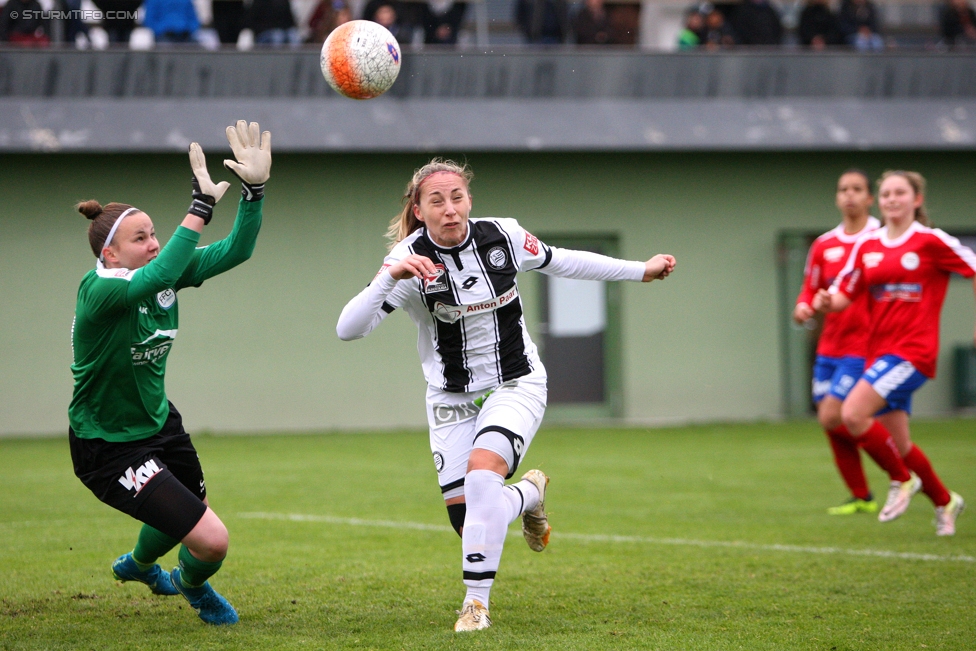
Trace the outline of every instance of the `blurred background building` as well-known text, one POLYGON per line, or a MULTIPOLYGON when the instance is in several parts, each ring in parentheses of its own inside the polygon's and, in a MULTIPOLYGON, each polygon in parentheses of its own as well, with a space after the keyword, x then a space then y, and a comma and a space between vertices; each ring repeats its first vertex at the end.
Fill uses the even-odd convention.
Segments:
MULTIPOLYGON (((39 18, 37 24, 3 22, 6 43, 0 50, 0 184, 6 191, 0 230, 0 434, 63 433, 71 387, 69 334, 78 279, 93 264, 76 200, 125 201, 148 211, 165 241, 187 208, 187 143, 201 141, 217 178, 229 177, 218 166, 228 152, 222 129, 238 119, 256 120, 273 133, 275 160, 257 252, 240 271, 181 294, 183 325, 169 368, 169 392, 194 417, 193 430, 250 431, 424 427, 423 384, 413 350, 414 326, 397 313, 365 341, 343 344, 333 332, 340 309, 374 276, 386 250, 383 235, 411 172, 435 154, 466 160, 474 167, 475 216, 512 216, 547 242, 640 260, 662 251, 677 255, 680 268, 668 281, 647 286, 561 283, 533 273, 520 280, 528 324, 554 376, 548 420, 660 423, 800 417, 808 414, 809 361, 816 332, 794 327, 788 318, 810 239, 838 223, 833 189, 839 172, 856 165, 874 176, 889 168, 919 169, 930 180, 928 201, 935 224, 966 239, 976 234, 976 52, 971 50, 972 12, 957 0, 951 15, 938 4, 873 0, 847 10, 820 0, 809 5, 642 3, 479 2, 468 5, 332 1, 326 3, 269 1, 259 13, 240 0, 194 3, 195 32, 183 4, 155 29, 145 26, 150 7, 118 0, 114 22, 39 18), (400 76, 387 95, 364 103, 341 98, 328 87, 319 70, 319 44, 336 24, 366 14, 391 26, 405 48, 400 76), (752 25, 751 45, 742 44, 743 25, 752 25)), ((954 360, 973 351, 972 283, 954 279, 944 313, 940 375, 916 395, 918 415, 948 415, 976 405, 976 372, 954 360)), ((228 194, 205 238, 210 242, 230 230, 234 201, 228 194)), ((33 0, 8 0, 5 10, 22 12, 33 0)))

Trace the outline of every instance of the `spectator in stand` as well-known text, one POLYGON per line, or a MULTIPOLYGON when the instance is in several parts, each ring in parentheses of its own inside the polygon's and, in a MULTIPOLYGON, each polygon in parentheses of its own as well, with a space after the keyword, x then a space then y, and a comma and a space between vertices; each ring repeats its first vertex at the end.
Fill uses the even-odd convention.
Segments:
POLYGON ((200 24, 192 0, 145 0, 143 25, 153 31, 157 44, 194 43, 200 24))
POLYGON ((132 31, 136 26, 136 20, 139 8, 143 5, 143 0, 93 0, 94 4, 103 14, 101 25, 108 35, 110 44, 128 44, 132 31), (112 16, 110 18, 104 16, 112 16))
MULTIPOLYGON (((81 6, 81 0, 55 0, 54 10, 61 12, 62 17, 59 21, 62 27, 62 41, 67 44, 77 44, 80 38, 85 43, 88 38, 88 26, 82 21, 80 12, 81 6)), ((52 26, 52 34, 55 32, 52 26)))
POLYGON ((951 47, 961 46, 970 48, 976 46, 976 12, 971 8, 966 0, 949 0, 941 10, 941 33, 945 43, 951 47))
POLYGON ((635 3, 615 3, 606 8, 610 25, 609 44, 614 45, 625 45, 632 46, 636 44, 638 39, 640 18, 640 5, 635 3))
POLYGON ((285 45, 296 46, 300 44, 300 38, 289 0, 253 0, 247 20, 246 25, 253 31, 256 44, 278 47, 285 45))
MULTIPOLYGON (((572 24, 576 43, 583 45, 603 45, 609 43, 610 33, 610 26, 608 14, 603 0, 587 0, 574 17, 572 24)), ((696 39, 693 45, 697 45, 696 39)), ((679 48, 681 46, 679 37, 679 48)))
POLYGON ((845 41, 859 51, 878 51, 884 49, 884 41, 880 33, 877 9, 871 0, 842 0, 839 17, 841 30, 845 41))
POLYGON ((829 5, 829 0, 808 0, 801 13, 798 28, 798 35, 801 44, 822 51, 825 47, 843 44, 843 37, 840 30, 840 24, 838 16, 832 11, 829 5))
POLYGON ((340 25, 352 20, 351 10, 344 0, 320 0, 309 20, 310 35, 307 41, 309 43, 322 44, 331 32, 340 25))
POLYGON ((0 41, 5 41, 15 45, 29 47, 48 46, 50 42, 49 27, 48 21, 42 19, 42 7, 37 0, 8 0, 5 6, 0 9, 0 41))
POLYGON ((528 43, 548 45, 559 44, 564 42, 567 29, 567 12, 565 0, 517 0, 515 8, 515 19, 528 43))
POLYGON ((362 19, 378 23, 388 29, 400 43, 409 42, 413 31, 404 25, 404 3, 394 0, 370 0, 363 10, 362 19))
POLYGON ((736 44, 735 34, 730 25, 726 22, 724 13, 720 10, 711 5, 706 3, 703 7, 705 11, 705 29, 703 39, 703 46, 710 51, 732 47, 736 44))
POLYGON ((732 27, 736 35, 738 43, 746 45, 781 45, 783 38, 783 27, 778 10, 772 6, 768 0, 745 0, 734 9, 731 18, 732 27))
POLYGON ((212 22, 222 44, 229 45, 236 44, 245 24, 246 12, 243 0, 212 0, 212 22))
POLYGON ((453 45, 457 43, 458 35, 466 10, 466 4, 462 2, 453 2, 453 0, 432 0, 422 6, 422 23, 424 31, 424 44, 453 45))

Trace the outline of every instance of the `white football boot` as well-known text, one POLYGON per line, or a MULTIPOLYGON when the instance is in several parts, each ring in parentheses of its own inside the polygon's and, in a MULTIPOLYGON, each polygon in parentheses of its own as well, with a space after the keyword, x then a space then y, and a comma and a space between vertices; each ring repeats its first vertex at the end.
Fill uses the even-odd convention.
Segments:
POLYGON ((950 491, 951 498, 949 503, 941 507, 936 507, 936 536, 951 536, 955 534, 955 523, 958 516, 962 513, 965 508, 965 503, 962 497, 957 493, 950 491))
POLYGON ((881 522, 889 522, 901 516, 907 509, 913 496, 922 488, 922 481, 912 472, 910 479, 904 482, 892 481, 890 485, 888 496, 884 506, 879 513, 878 520, 881 522))
POLYGON ((454 627, 455 632, 461 632, 481 630, 490 627, 492 623, 490 618, 488 609, 479 601, 473 599, 464 603, 461 611, 458 611, 459 617, 454 627))
POLYGON ((525 511, 522 516, 522 525, 523 535, 529 547, 534 551, 540 552, 544 550, 548 544, 551 532, 551 527, 548 522, 547 515, 545 511, 545 501, 546 491, 549 479, 541 470, 533 469, 523 474, 522 479, 530 482, 536 486, 539 492, 539 501, 535 508, 525 511))

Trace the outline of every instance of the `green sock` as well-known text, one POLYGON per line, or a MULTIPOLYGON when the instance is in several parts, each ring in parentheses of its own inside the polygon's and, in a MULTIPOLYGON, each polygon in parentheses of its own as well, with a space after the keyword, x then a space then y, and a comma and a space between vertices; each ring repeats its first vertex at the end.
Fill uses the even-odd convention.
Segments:
POLYGON ((145 523, 140 532, 137 543, 132 553, 132 557, 139 569, 145 571, 154 565, 157 559, 170 551, 180 542, 145 523))
POLYGON ((181 580, 184 585, 188 587, 200 587, 206 582, 208 578, 215 574, 221 567, 223 560, 215 562, 208 562, 197 559, 192 555, 187 547, 184 545, 180 547, 179 556, 179 563, 181 570, 181 580))

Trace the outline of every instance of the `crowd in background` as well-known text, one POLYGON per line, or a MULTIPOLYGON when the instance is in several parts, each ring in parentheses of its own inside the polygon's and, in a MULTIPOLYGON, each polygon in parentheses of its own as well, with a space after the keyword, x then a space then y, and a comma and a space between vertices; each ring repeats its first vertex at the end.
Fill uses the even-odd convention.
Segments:
MULTIPOLYGON (((767 0, 744 0, 740 3, 722 8, 706 3, 692 8, 687 12, 683 29, 678 38, 678 49, 703 48, 713 50, 743 45, 757 45, 774 46, 783 44, 787 37, 780 11, 767 0)), ((885 50, 890 44, 883 31, 879 8, 872 0, 841 0, 836 10, 831 5, 831 0, 805 0, 797 21, 794 37, 797 45, 815 50, 837 47, 867 52, 885 50)), ((938 45, 963 49, 976 47, 976 13, 966 0, 948 0, 944 5, 938 6, 940 30, 938 45)))
MULTIPOLYGON (((298 18, 294 0, 210 0, 211 14, 203 26, 193 0, 91 0, 101 13, 100 21, 84 20, 81 0, 11 0, 0 9, 0 41, 19 46, 46 46, 53 42, 74 43, 87 48, 93 27, 108 44, 131 45, 195 44, 210 47, 297 47, 303 44, 321 44, 335 27, 355 18, 372 20, 386 26, 402 44, 451 46, 458 43, 471 18, 467 3, 450 0, 368 0, 364 6, 354 0, 318 0, 313 9, 298 18), (69 18, 50 19, 52 8, 69 18)), ((830 0, 805 0, 798 17, 787 29, 783 8, 766 0, 742 0, 731 4, 700 4, 688 9, 676 45, 680 49, 721 49, 744 46, 774 46, 790 44, 817 50, 845 47, 860 51, 880 51, 892 45, 884 32, 879 8, 870 0, 830 0)), ((632 46, 639 42, 640 3, 599 0, 512 0, 512 23, 524 43, 536 45, 566 44, 632 46)), ((961 49, 976 48, 976 15, 968 0, 947 0, 935 9, 939 14, 938 46, 961 49)))

